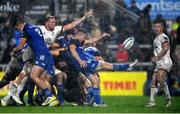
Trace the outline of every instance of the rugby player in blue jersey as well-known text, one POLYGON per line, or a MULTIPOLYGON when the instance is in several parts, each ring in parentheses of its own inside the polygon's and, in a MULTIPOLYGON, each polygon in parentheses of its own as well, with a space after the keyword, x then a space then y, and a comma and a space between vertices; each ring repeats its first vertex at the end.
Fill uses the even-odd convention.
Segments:
POLYGON ((94 56, 90 54, 85 52, 83 46, 87 44, 91 44, 100 40, 101 39, 108 37, 110 37, 110 35, 106 33, 102 34, 103 35, 99 38, 97 38, 85 39, 87 38, 87 34, 85 30, 81 29, 79 29, 76 33, 75 38, 71 40, 69 47, 69 50, 71 55, 71 59, 77 70, 84 74, 84 75, 88 77, 88 78, 92 84, 93 87, 91 88, 87 88, 89 93, 93 93, 92 94, 94 98, 94 102, 93 106, 97 107, 101 107, 108 106, 103 104, 100 96, 100 83, 99 78, 96 73, 98 69, 99 70, 102 69, 118 71, 127 70, 132 68, 137 62, 137 59, 134 63, 130 64, 113 64, 109 63, 99 60, 95 59, 95 57, 94 56))
POLYGON ((43 35, 39 27, 23 22, 25 21, 21 18, 20 18, 17 20, 16 27, 18 30, 23 31, 23 36, 20 40, 20 42, 18 46, 13 49, 14 54, 15 53, 18 53, 23 47, 25 44, 26 42, 32 50, 34 54, 35 58, 35 63, 33 66, 30 76, 38 86, 39 87, 44 90, 45 93, 47 97, 45 101, 42 105, 47 105, 54 101, 56 101, 56 97, 52 94, 51 89, 51 85, 50 87, 49 81, 54 74, 53 64, 54 66, 54 64, 52 56, 44 41, 43 35))

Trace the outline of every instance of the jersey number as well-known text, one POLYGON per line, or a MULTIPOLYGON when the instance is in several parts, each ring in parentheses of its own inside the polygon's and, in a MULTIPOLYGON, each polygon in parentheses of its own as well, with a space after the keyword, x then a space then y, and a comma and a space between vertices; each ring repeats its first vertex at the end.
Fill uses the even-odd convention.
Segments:
POLYGON ((39 29, 35 29, 36 32, 42 37, 43 36, 39 29))

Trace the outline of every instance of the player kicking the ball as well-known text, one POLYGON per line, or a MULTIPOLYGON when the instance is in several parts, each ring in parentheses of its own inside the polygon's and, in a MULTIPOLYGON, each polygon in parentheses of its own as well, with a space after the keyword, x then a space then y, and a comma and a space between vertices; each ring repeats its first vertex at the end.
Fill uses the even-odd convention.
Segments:
POLYGON ((130 64, 124 63, 126 64, 113 64, 105 62, 100 60, 96 60, 94 56, 84 51, 84 45, 91 44, 100 40, 101 39, 105 38, 110 36, 110 35, 106 33, 102 34, 100 38, 96 38, 86 39, 87 38, 87 34, 85 30, 81 29, 80 29, 76 32, 75 37, 75 38, 70 41, 69 49, 70 53, 70 57, 72 61, 72 62, 78 71, 82 73, 89 79, 92 84, 92 86, 91 88, 87 88, 87 91, 94 97, 94 101, 93 106, 96 107, 104 107, 108 106, 104 104, 101 99, 100 94, 100 82, 99 78, 96 73, 99 70, 104 69, 108 70, 121 71, 130 69, 137 63, 137 59, 134 63, 130 64))
POLYGON ((166 78, 167 74, 170 70, 172 66, 172 61, 170 57, 170 42, 168 36, 163 33, 164 27, 163 23, 159 21, 156 21, 154 25, 154 27, 156 34, 156 38, 155 38, 153 43, 154 53, 154 57, 152 57, 152 62, 155 63, 156 67, 153 74, 152 78, 150 94, 150 99, 148 103, 145 107, 153 107, 157 104, 155 102, 155 98, 156 96, 158 91, 157 84, 159 83, 165 93, 166 98, 166 102, 165 107, 170 107, 171 105, 171 97, 169 91, 168 86, 166 82, 166 78))

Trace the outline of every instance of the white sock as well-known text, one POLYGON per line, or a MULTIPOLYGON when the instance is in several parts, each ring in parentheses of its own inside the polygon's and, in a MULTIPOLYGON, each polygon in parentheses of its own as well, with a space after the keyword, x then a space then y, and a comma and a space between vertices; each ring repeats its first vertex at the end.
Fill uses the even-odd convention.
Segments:
POLYGON ((12 96, 14 93, 15 95, 15 93, 17 90, 18 85, 15 81, 15 83, 10 83, 8 95, 12 96))
POLYGON ((3 100, 7 103, 8 103, 11 97, 17 90, 17 83, 10 83, 9 88, 9 90, 7 96, 6 96, 3 98, 1 99, 3 100))
POLYGON ((171 98, 169 90, 167 83, 163 84, 165 85, 163 88, 163 90, 165 93, 166 98, 171 98))
POLYGON ((8 95, 2 98, 2 100, 6 102, 7 103, 8 103, 11 97, 12 96, 8 94, 8 95))
POLYGON ((27 80, 27 77, 25 77, 21 82, 17 89, 17 95, 19 96, 20 93, 23 89, 27 80))
POLYGON ((158 90, 156 87, 151 87, 150 94, 150 100, 151 102, 155 102, 155 98, 157 94, 158 90))

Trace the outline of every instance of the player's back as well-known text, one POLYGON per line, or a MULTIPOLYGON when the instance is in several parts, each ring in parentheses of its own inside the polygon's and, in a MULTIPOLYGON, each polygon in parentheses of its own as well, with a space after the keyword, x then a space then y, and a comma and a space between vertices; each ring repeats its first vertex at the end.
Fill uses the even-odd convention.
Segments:
POLYGON ((40 28, 37 27, 37 26, 29 24, 25 24, 25 26, 23 30, 23 34, 24 36, 27 40, 27 42, 32 50, 33 50, 34 54, 36 55, 40 53, 45 53, 49 52, 49 50, 46 45, 44 41, 42 33, 40 29, 40 28))

